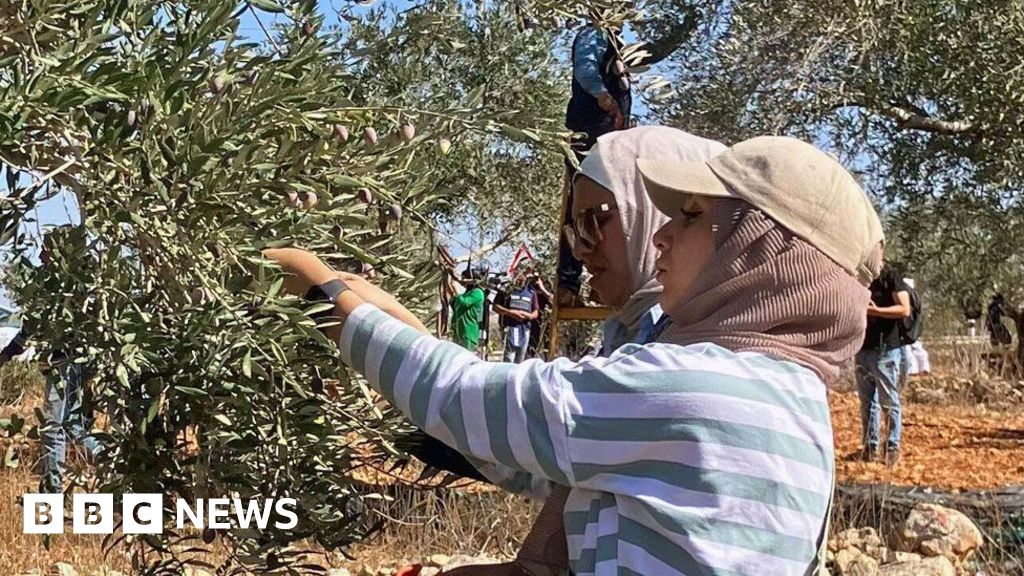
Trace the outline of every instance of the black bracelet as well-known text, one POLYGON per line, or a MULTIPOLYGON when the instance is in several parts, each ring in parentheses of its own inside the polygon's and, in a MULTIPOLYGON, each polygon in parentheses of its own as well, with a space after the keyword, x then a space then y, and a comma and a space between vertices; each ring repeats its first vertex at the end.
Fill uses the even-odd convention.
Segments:
MULTIPOLYGON (((321 302, 335 304, 339 296, 350 289, 341 279, 333 279, 322 284, 313 286, 307 292, 304 299, 310 302, 316 303, 321 302)), ((333 315, 333 309, 328 309, 310 315, 314 320, 319 320, 333 315)))

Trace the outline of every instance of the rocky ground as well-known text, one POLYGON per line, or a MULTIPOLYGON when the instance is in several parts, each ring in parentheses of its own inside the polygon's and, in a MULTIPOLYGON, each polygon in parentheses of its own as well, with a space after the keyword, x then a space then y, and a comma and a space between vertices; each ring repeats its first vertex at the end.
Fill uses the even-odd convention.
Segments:
POLYGON ((1024 484, 1024 412, 1018 407, 993 409, 989 403, 965 404, 921 403, 919 394, 952 395, 948 388, 928 388, 919 383, 903 407, 902 459, 896 469, 888 469, 881 462, 865 463, 859 460, 861 445, 861 430, 858 395, 852 392, 832 393, 830 400, 836 444, 838 482, 842 483, 889 484, 904 486, 925 486, 949 491, 971 490, 1024 484))
POLYGON ((969 518, 955 510, 931 504, 920 504, 911 511, 893 541, 885 542, 873 528, 851 528, 833 535, 828 544, 828 561, 832 574, 839 576, 952 576, 984 574, 973 569, 970 562, 983 543, 982 533, 969 518))

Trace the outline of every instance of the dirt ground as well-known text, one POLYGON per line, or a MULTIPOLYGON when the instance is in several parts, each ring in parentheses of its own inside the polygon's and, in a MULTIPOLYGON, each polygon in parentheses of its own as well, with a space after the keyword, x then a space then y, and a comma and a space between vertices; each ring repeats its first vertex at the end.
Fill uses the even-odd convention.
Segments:
POLYGON ((923 486, 956 491, 999 487, 1024 484, 1024 408, 1014 412, 991 412, 984 405, 962 406, 938 406, 910 403, 903 406, 903 426, 900 464, 892 471, 880 463, 864 463, 859 460, 861 445, 861 430, 858 399, 855 392, 832 393, 830 400, 835 435, 838 478, 839 483, 884 483, 923 486))

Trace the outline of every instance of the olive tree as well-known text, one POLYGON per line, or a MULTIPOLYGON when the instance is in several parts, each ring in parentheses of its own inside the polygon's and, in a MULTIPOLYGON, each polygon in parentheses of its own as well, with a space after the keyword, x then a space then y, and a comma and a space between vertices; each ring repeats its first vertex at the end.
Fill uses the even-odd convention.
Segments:
POLYGON ((915 2, 879 0, 833 3, 802 1, 665 0, 677 10, 694 15, 698 23, 681 48, 666 61, 677 94, 658 117, 686 129, 729 142, 759 134, 786 134, 803 137, 837 153, 843 162, 857 172, 884 212, 892 257, 903 262, 914 277, 924 281, 933 309, 945 309, 951 318, 959 314, 960 302, 981 297, 1000 285, 1018 285, 1024 278, 1015 263, 1020 244, 1015 232, 1021 225, 1020 189, 1024 179, 1023 71, 1017 61, 1024 43, 1024 12, 1016 3, 962 0, 915 2))
MULTIPOLYGON (((511 181, 515 162, 532 163, 523 187, 546 184, 539 164, 553 156, 558 175, 565 136, 550 114, 554 87, 542 49, 555 33, 550 17, 585 14, 599 22, 623 23, 636 15, 628 1, 519 1, 511 8, 480 9, 473 3, 430 1, 401 14, 356 16, 349 5, 341 6, 337 25, 312 0, 228 2, 208 0, 48 0, 3 4, 0 16, 0 153, 8 188, 0 200, 0 244, 15 254, 15 295, 37 340, 96 370, 95 398, 108 423, 98 436, 105 448, 97 462, 98 489, 116 492, 152 492, 189 499, 223 496, 297 498, 299 523, 291 529, 232 529, 223 535, 231 553, 224 569, 294 570, 299 555, 289 544, 306 538, 332 549, 364 538, 370 526, 362 514, 364 494, 349 472, 364 459, 390 450, 388 441, 401 422, 377 406, 364 381, 349 377, 311 316, 323 307, 281 294, 282 277, 260 254, 264 248, 295 245, 313 249, 336 267, 371 273, 424 317, 430 310, 438 273, 431 245, 437 216, 449 215, 470 181, 482 186, 490 169, 511 181), (83 224, 48 236, 49 263, 33 270, 27 258, 25 220, 42 200, 66 189, 77 195, 83 224), (265 38, 247 39, 238 30, 241 15, 280 14, 265 38), (535 59, 536 74, 518 73, 535 59)), ((144 562, 152 573, 177 571, 190 554, 167 546, 171 534, 138 540, 157 553, 144 562)))

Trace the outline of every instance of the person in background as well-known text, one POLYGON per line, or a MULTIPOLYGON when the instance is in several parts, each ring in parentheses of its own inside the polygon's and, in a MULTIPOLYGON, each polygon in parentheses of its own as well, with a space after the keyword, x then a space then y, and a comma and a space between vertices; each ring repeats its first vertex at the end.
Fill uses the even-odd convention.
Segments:
POLYGON ((1002 294, 998 293, 992 297, 987 310, 985 324, 990 336, 990 344, 993 346, 1005 346, 1012 343, 1012 337, 1010 331, 1003 323, 1002 318, 1006 315, 1005 300, 1002 294))
MULTIPOLYGON (((902 349, 903 364, 902 383, 904 385, 910 376, 923 375, 929 374, 931 370, 930 357, 921 340, 917 339, 912 344, 904 345, 902 349)), ((903 278, 905 285, 912 289, 916 288, 914 280, 910 278, 903 278)))
POLYGON ((566 113, 566 128, 585 137, 574 141, 573 148, 579 153, 578 159, 582 160, 582 153, 591 149, 599 137, 610 132, 627 128, 631 112, 631 91, 625 71, 618 68, 619 52, 622 46, 615 30, 603 30, 589 24, 580 29, 574 40, 572 50, 572 65, 573 69, 571 94, 566 113))
MULTIPOLYGON (((622 45, 615 30, 602 30, 589 23, 578 31, 572 46, 572 74, 571 94, 566 113, 566 128, 583 136, 572 141, 571 145, 579 162, 603 134, 629 127, 631 112, 631 92, 628 77, 620 66, 619 53, 622 45)), ((565 243, 561 242, 558 292, 557 297, 560 306, 579 305, 580 278, 582 271, 582 265, 565 243)), ((566 173, 572 183, 571 176, 575 171, 571 163, 566 161, 566 173)), ((566 224, 572 212, 572 194, 566 209, 566 224)))
POLYGON ((451 329, 453 341, 468 350, 476 353, 479 343, 481 326, 484 310, 485 292, 479 285, 481 279, 478 271, 468 265, 461 275, 464 291, 452 298, 452 316, 451 329))
POLYGON ((909 292, 902 278, 892 267, 887 265, 870 285, 871 297, 867 310, 867 326, 862 347, 856 356, 856 375, 861 411, 862 433, 862 460, 872 461, 877 458, 880 440, 880 411, 885 410, 888 435, 885 451, 885 463, 892 468, 898 463, 900 451, 901 427, 901 407, 899 390, 903 364, 900 322, 912 314, 909 292))
MULTIPOLYGON (((395 298, 360 277, 333 271, 313 254, 295 248, 264 251, 285 273, 285 292, 336 304, 323 332, 338 343, 341 359, 415 424, 474 460, 512 468, 529 477, 571 488, 562 515, 571 574, 761 574, 805 576, 818 569, 827 551, 826 524, 834 482, 834 444, 826 390, 863 342, 870 281, 881 269, 882 227, 870 202, 849 172, 822 151, 792 138, 766 137, 741 142, 704 164, 637 160, 651 201, 670 221, 655 234, 657 278, 664 287, 658 301, 670 319, 647 345, 626 344, 607 358, 529 360, 519 365, 485 362, 452 343, 439 341, 395 298)), ((450 574, 498 574, 491 565, 450 574)))
POLYGON ((512 286, 499 301, 494 304, 493 309, 503 318, 504 338, 504 362, 519 363, 525 359, 530 337, 531 322, 539 317, 539 302, 534 288, 527 280, 527 275, 523 272, 516 272, 516 276, 512 286))
POLYGON ((538 305, 538 317, 531 321, 529 343, 527 354, 528 358, 542 357, 545 338, 545 325, 549 321, 548 312, 555 296, 548 290, 546 285, 538 273, 532 271, 528 280, 533 288, 537 297, 538 305))
MULTIPOLYGON (((44 421, 40 433, 42 448, 42 473, 40 483, 40 493, 62 493, 68 441, 79 441, 85 449, 87 457, 95 457, 101 449, 99 442, 90 435, 92 417, 83 407, 87 385, 93 374, 86 366, 73 362, 60 350, 49 350, 41 355, 41 369, 45 378, 43 413, 44 421)), ((0 365, 4 364, 25 351, 31 336, 31 329, 23 327, 16 337, 0 352, 0 365)), ((61 226, 49 232, 44 239, 40 258, 43 266, 51 265, 54 235, 69 231, 71 226, 61 226)))

